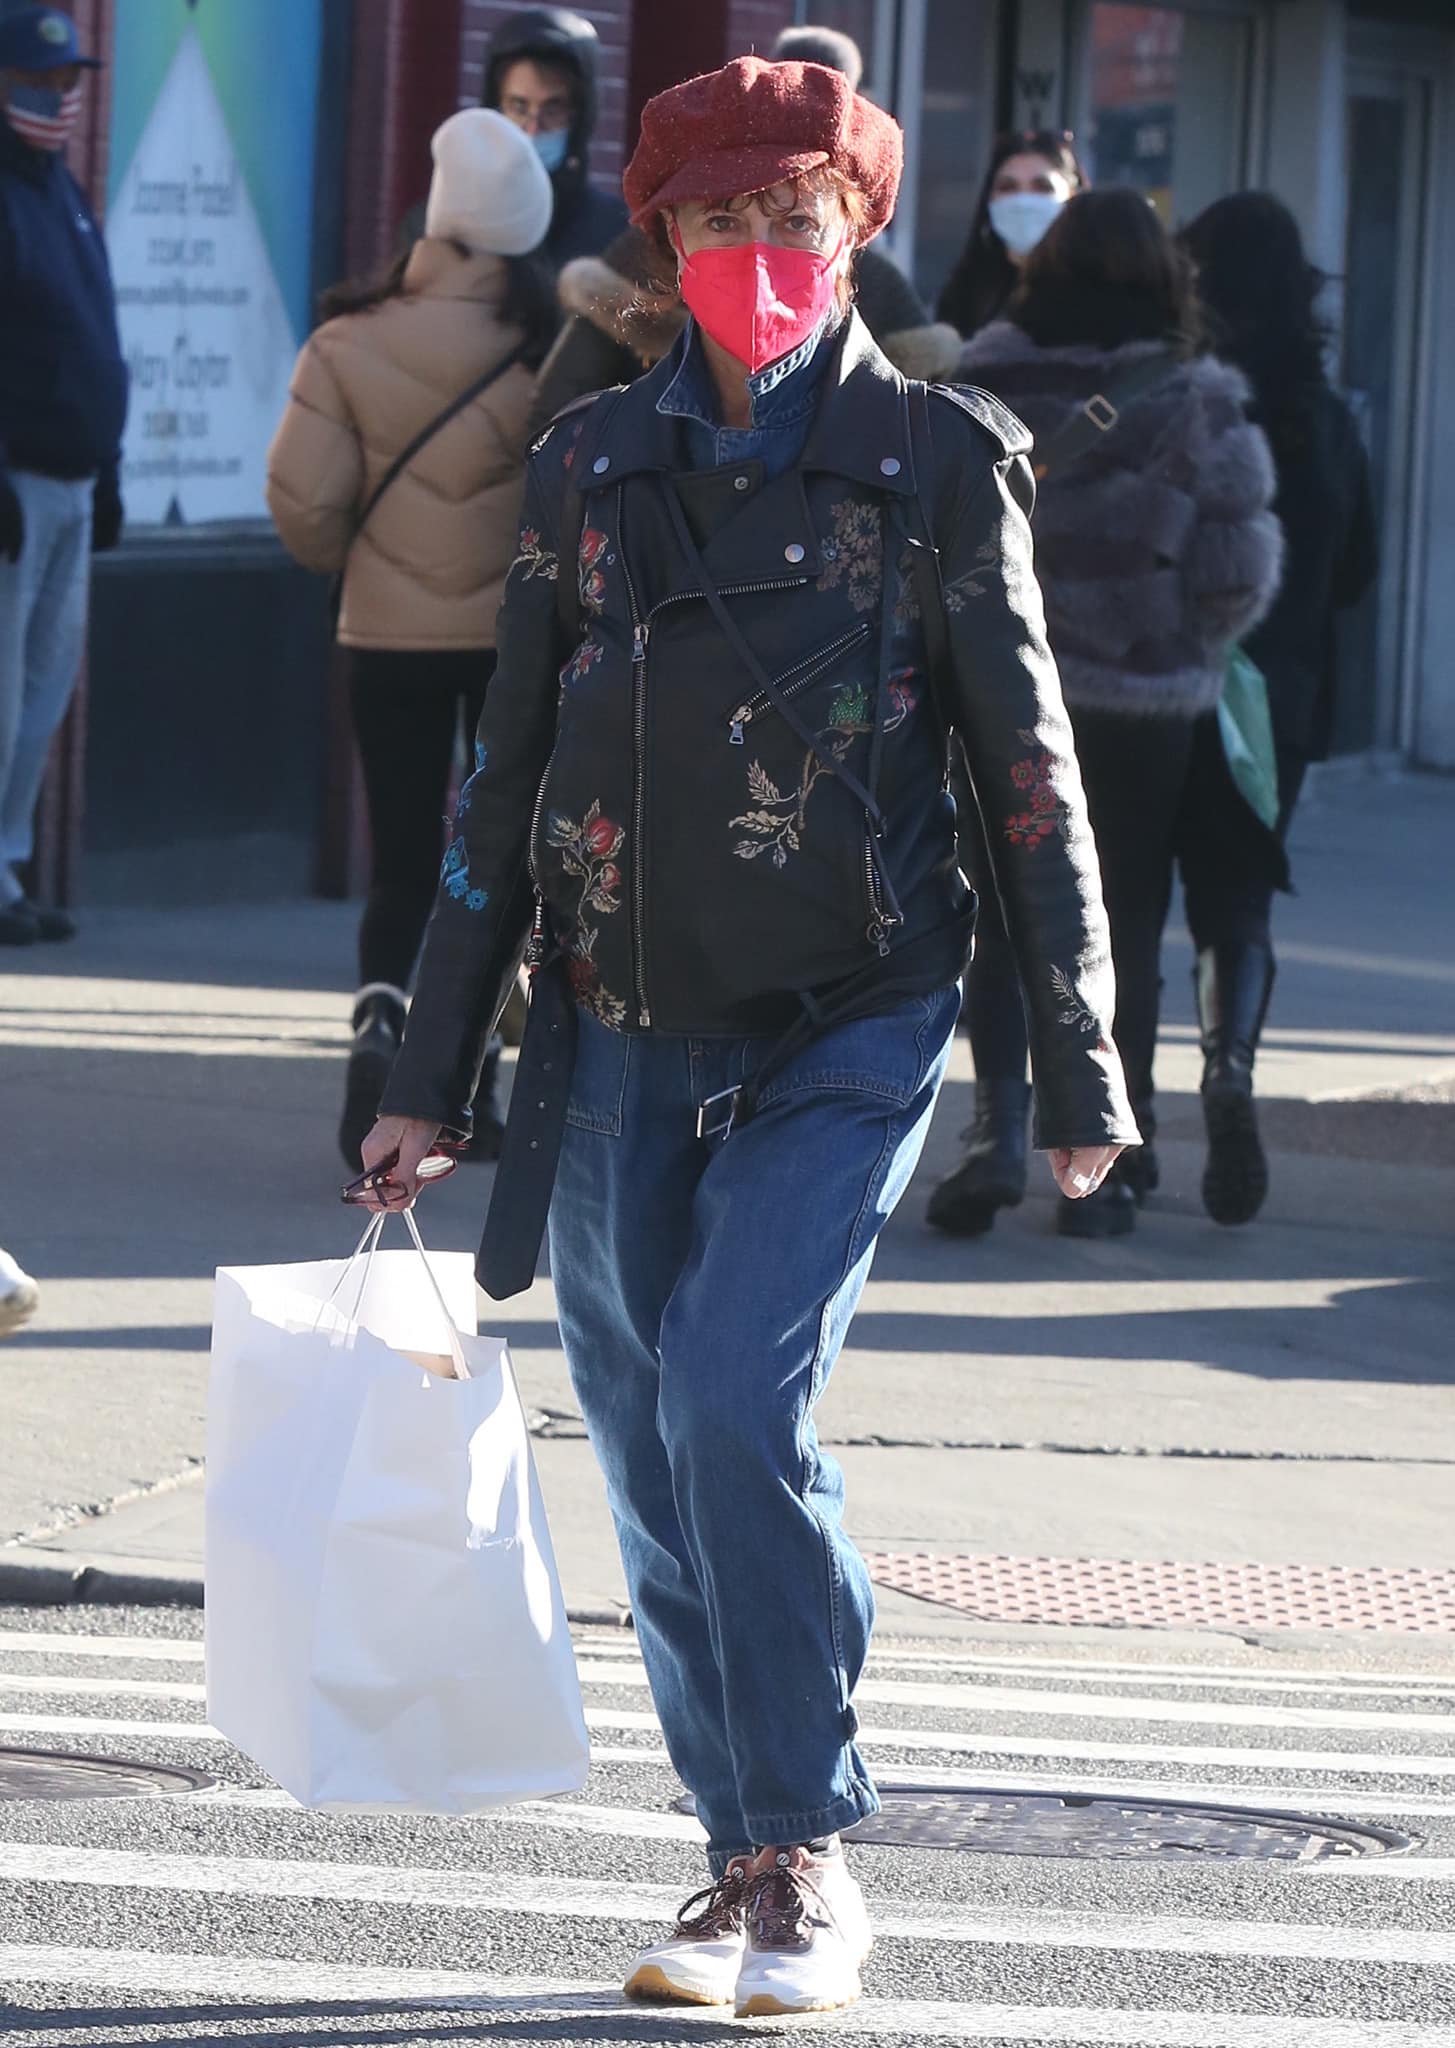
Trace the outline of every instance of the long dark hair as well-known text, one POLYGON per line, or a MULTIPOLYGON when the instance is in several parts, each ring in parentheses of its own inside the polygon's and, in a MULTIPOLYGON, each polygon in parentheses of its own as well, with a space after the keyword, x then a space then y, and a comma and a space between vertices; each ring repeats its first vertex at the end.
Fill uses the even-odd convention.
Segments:
POLYGON ((1272 194, 1248 190, 1215 201, 1183 231, 1180 240, 1196 267, 1199 291, 1208 316, 1210 339, 1216 351, 1243 371, 1252 385, 1259 415, 1269 427, 1302 416, 1309 393, 1327 384, 1326 352, 1331 332, 1318 307, 1329 278, 1307 258, 1298 222, 1288 208, 1272 194))
POLYGON ((1090 345, 1107 351, 1137 340, 1160 340, 1182 355, 1194 355, 1202 344, 1203 330, 1191 259, 1166 230, 1146 198, 1130 188, 1108 188, 1079 194, 1069 202, 1029 258, 1007 314, 1041 348, 1090 345))
POLYGON ((1068 179, 1076 192, 1085 189, 1090 181, 1075 151, 1071 133, 1038 130, 1005 132, 996 139, 964 249, 938 300, 937 315, 968 337, 1003 312, 1020 276, 1002 241, 990 225, 989 208, 999 170, 1012 156, 1034 154, 1068 179))
MULTIPOLYGON (((528 367, 538 369, 553 342, 561 320, 552 272, 536 253, 504 257, 506 285, 499 311, 503 323, 521 330, 526 338, 521 358, 528 367)), ((401 250, 385 268, 363 277, 339 282, 324 291, 319 300, 319 318, 324 321, 348 314, 366 313, 394 298, 410 296, 406 275, 413 246, 401 250)), ((451 244, 462 258, 472 253, 462 242, 451 244)))

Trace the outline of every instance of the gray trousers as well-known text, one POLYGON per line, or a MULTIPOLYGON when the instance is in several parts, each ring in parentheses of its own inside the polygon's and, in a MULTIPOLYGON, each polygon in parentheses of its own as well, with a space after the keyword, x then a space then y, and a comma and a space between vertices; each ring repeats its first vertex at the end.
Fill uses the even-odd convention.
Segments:
POLYGON ((13 470, 10 475, 23 509, 26 536, 18 563, 0 557, 0 907, 16 900, 23 893, 13 870, 33 853, 33 819, 51 743, 69 704, 83 653, 87 623, 93 480, 64 481, 13 470))

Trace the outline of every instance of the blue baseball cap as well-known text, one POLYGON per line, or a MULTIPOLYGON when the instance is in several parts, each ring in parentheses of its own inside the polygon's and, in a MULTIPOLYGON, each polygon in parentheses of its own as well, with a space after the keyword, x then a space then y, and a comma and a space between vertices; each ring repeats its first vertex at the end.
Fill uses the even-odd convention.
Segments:
POLYGON ((27 7, 0 20, 0 68, 23 72, 39 72, 73 66, 100 68, 101 60, 81 54, 77 25, 68 15, 48 6, 37 5, 27 7))

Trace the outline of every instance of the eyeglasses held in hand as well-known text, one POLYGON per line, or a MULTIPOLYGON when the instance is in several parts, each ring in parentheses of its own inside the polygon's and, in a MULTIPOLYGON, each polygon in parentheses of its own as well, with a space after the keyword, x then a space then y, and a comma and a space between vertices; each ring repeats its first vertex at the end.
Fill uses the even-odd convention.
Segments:
MULTIPOLYGON (((341 1200, 346 1204, 367 1204, 372 1196, 386 1205, 394 1198, 404 1193, 403 1183, 392 1179, 389 1174, 398 1161, 397 1149, 375 1168, 364 1173, 341 1189, 341 1200)), ((426 1155, 420 1162, 416 1172, 420 1183, 430 1183, 448 1177, 456 1168, 458 1160, 449 1154, 436 1151, 426 1155)))

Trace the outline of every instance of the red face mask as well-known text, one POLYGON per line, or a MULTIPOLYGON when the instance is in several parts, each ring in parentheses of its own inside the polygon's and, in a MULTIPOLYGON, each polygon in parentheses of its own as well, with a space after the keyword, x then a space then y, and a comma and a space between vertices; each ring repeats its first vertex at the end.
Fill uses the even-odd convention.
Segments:
MULTIPOLYGON (((815 330, 834 299, 836 265, 844 247, 843 240, 831 254, 758 242, 700 250, 684 258, 680 283, 683 300, 704 331, 753 374, 793 350, 815 330)), ((683 251, 675 228, 672 237, 680 255, 683 251)))

